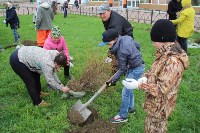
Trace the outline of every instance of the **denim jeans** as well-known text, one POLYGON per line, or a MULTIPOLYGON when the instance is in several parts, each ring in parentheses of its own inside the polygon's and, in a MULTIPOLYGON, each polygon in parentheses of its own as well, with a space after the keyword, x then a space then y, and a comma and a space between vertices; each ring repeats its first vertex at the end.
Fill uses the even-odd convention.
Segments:
MULTIPOLYGON (((130 107, 130 109, 134 109, 134 94, 132 89, 128 89, 124 87, 123 86, 122 93, 122 103, 119 114, 121 116, 119 117, 126 118, 127 118, 128 113, 129 109, 130 107)), ((128 71, 126 77, 126 78, 130 78, 133 79, 138 80, 144 72, 145 70, 145 65, 143 64, 141 65, 140 66, 133 69, 128 69, 128 71)))
POLYGON ((17 29, 12 29, 14 37, 14 42, 17 42, 19 37, 18 32, 17 34, 17 29))

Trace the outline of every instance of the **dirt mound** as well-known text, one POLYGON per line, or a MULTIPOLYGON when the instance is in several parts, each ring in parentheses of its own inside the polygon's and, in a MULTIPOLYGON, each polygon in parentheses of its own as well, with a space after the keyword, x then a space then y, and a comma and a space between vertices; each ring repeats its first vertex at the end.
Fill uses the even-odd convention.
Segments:
POLYGON ((29 40, 25 40, 21 43, 25 46, 37 46, 37 42, 35 41, 29 40))
POLYGON ((105 64, 104 62, 97 61, 93 59, 88 62, 86 67, 85 67, 84 71, 80 77, 80 78, 76 80, 72 80, 68 82, 68 86, 71 90, 76 91, 87 91, 94 92, 100 88, 104 83, 105 82, 110 78, 111 72, 111 68, 109 64, 105 64))
POLYGON ((82 127, 86 125, 90 124, 96 120, 94 119, 98 119, 99 116, 95 108, 94 108, 90 106, 88 106, 87 109, 88 109, 92 112, 91 113, 85 122, 83 118, 81 115, 78 111, 72 110, 69 111, 67 117, 68 115, 69 122, 74 125, 78 125, 78 126, 82 127))
POLYGON ((81 128, 76 129, 72 131, 68 131, 65 133, 118 133, 118 129, 120 126, 120 124, 113 124, 107 121, 103 120, 98 120, 96 121, 95 121, 91 124, 81 128))

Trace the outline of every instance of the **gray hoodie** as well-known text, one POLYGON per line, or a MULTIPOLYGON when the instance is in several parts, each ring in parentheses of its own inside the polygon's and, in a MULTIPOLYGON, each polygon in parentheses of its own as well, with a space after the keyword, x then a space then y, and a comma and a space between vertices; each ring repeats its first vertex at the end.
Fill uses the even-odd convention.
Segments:
POLYGON ((42 3, 39 7, 37 11, 36 24, 36 29, 39 30, 51 30, 52 26, 52 20, 54 19, 54 15, 50 5, 48 2, 43 2, 45 3, 42 3))

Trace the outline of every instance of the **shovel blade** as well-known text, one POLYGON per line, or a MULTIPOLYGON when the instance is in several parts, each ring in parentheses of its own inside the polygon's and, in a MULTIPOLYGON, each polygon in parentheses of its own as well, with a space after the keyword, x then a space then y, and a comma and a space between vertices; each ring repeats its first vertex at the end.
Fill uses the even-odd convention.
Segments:
POLYGON ((84 104, 82 104, 81 100, 79 100, 72 106, 72 110, 78 111, 81 115, 83 118, 85 122, 89 116, 91 113, 92 112, 88 109, 87 108, 84 104))

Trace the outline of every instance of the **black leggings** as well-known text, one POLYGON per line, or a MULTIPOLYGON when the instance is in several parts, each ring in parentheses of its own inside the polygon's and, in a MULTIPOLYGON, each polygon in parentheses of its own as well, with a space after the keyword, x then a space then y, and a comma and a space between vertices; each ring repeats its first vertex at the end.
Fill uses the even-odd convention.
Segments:
POLYGON ((41 87, 40 78, 40 74, 36 73, 37 72, 32 72, 27 66, 19 61, 18 54, 18 49, 16 50, 11 54, 10 59, 10 64, 14 72, 22 79, 25 84, 29 94, 33 102, 33 105, 37 105, 41 103, 42 99, 40 97, 41 87))

